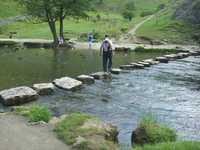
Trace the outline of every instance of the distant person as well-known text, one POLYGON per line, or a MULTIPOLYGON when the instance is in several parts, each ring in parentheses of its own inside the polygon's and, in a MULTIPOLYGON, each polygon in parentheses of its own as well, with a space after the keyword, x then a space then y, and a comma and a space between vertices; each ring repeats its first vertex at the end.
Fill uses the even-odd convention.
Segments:
POLYGON ((88 36, 89 49, 92 49, 93 38, 93 34, 91 32, 88 36))
POLYGON ((100 55, 104 56, 103 57, 103 68, 104 72, 110 72, 112 67, 112 63, 113 49, 112 41, 110 40, 108 35, 105 35, 105 37, 104 41, 103 41, 101 46, 100 49, 100 55))

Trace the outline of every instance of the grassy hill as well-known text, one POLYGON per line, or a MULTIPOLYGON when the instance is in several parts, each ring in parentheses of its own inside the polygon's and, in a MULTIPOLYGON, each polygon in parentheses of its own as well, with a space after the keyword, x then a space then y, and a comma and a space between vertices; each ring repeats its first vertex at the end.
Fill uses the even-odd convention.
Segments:
POLYGON ((0 8, 1 6, 0 11, 0 19, 11 17, 15 16, 20 15, 22 10, 20 6, 13 0, 0 0, 0 8))
MULTIPOLYGON (((158 12, 158 7, 163 4, 167 7, 166 11, 159 14, 151 20, 147 22, 137 31, 136 35, 139 36, 147 37, 151 39, 155 39, 164 40, 170 42, 181 43, 192 42, 191 37, 193 35, 194 29, 190 25, 183 22, 173 19, 172 16, 177 6, 173 4, 177 4, 180 3, 184 0, 135 0, 135 4, 136 10, 134 11, 135 17, 131 22, 126 20, 122 17, 121 13, 124 8, 125 4, 131 0, 103 0, 105 5, 98 5, 96 12, 89 13, 90 17, 89 21, 82 19, 78 21, 68 17, 65 21, 65 36, 69 38, 76 38, 80 40, 89 32, 94 31, 100 39, 107 33, 113 37, 118 38, 122 34, 135 26, 139 22, 145 19, 146 17, 142 17, 141 14, 144 13, 150 14, 158 12), (99 15, 101 19, 99 21, 96 16, 99 15)), ((0 27, 0 38, 7 38, 10 32, 17 32, 16 38, 38 38, 51 39, 51 35, 47 23, 35 23, 28 21, 24 22, 19 22, 6 26, 0 27)), ((0 11, 0 18, 4 18, 21 14, 22 10, 18 4, 13 0, 0 0, 2 9, 0 11)))

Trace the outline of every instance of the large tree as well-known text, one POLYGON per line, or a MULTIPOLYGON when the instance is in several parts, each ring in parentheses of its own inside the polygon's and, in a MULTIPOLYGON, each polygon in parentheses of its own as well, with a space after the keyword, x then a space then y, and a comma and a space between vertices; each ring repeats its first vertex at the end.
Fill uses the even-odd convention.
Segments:
POLYGON ((81 17, 86 16, 87 11, 91 9, 92 8, 91 5, 92 0, 16 0, 25 7, 28 14, 31 16, 46 22, 48 22, 49 27, 53 36, 54 41, 54 45, 57 46, 59 43, 58 37, 56 29, 56 23, 59 19, 60 23, 60 40, 61 38, 64 42, 64 18, 65 20, 66 16, 75 17, 81 17))
POLYGON ((60 29, 60 40, 61 38, 64 42, 64 19, 67 17, 75 17, 77 18, 82 17, 86 17, 87 15, 87 11, 92 10, 93 6, 92 8, 92 0, 57 0, 57 5, 56 3, 58 10, 59 8, 59 13, 60 29))
POLYGON ((57 7, 56 9, 55 4, 56 0, 16 0, 25 7, 27 12, 31 17, 39 19, 45 22, 48 22, 49 27, 53 37, 54 42, 54 46, 58 45, 58 38, 56 30, 56 21, 58 20, 58 16, 59 18, 57 7))

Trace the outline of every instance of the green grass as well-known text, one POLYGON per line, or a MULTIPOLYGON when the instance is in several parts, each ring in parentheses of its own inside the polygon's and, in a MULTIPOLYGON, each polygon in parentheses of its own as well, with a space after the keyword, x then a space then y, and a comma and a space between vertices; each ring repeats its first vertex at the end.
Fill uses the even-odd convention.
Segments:
POLYGON ((146 145, 143 147, 137 147, 132 150, 200 150, 200 142, 192 142, 188 141, 184 141, 182 142, 174 142, 164 143, 153 145, 146 145))
MULTIPOLYGON (((71 145, 75 143, 76 138, 80 135, 85 134, 87 131, 83 129, 83 130, 80 129, 80 125, 81 127, 87 120, 92 118, 91 116, 83 114, 78 113, 74 113, 65 118, 66 119, 59 123, 58 123, 55 129, 55 131, 60 139, 61 139, 67 144, 71 145)), ((91 132, 90 130, 89 132, 91 132)))
POLYGON ((140 37, 146 37, 152 39, 166 40, 170 43, 193 43, 192 36, 195 30, 191 25, 184 22, 174 20, 172 17, 173 13, 172 10, 168 10, 168 11, 163 12, 155 17, 151 20, 147 22, 137 31, 136 35, 140 37))
POLYGON ((64 142, 69 145, 73 145, 76 143, 78 136, 79 138, 81 137, 82 139, 80 143, 76 144, 76 146, 72 147, 78 150, 115 150, 116 148, 116 146, 113 141, 106 138, 106 137, 108 134, 106 130, 94 126, 86 128, 88 127, 83 127, 84 123, 90 120, 91 122, 91 120, 95 122, 101 123, 99 120, 91 116, 85 114, 77 113, 73 113, 68 116, 61 122, 56 125, 55 130, 56 133, 58 137, 59 138, 64 142))
POLYGON ((20 115, 26 116, 29 120, 31 122, 36 122, 43 121, 48 123, 51 118, 51 114, 47 107, 34 105, 35 106, 27 107, 17 107, 16 109, 16 113, 20 115))
POLYGON ((18 3, 13 0, 0 0, 0 19, 11 17, 15 16, 20 15, 22 10, 18 3))
POLYGON ((165 142, 172 142, 176 141, 176 135, 175 131, 169 128, 164 125, 159 124, 156 120, 151 117, 145 117, 140 123, 136 130, 135 131, 134 144, 138 145, 151 144, 155 144, 165 142))

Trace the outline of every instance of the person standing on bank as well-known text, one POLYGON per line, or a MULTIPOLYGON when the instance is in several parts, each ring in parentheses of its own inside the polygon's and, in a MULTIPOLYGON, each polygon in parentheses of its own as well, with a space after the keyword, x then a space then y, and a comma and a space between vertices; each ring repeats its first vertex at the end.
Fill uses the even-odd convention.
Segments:
POLYGON ((112 64, 113 48, 112 41, 110 40, 108 35, 105 35, 105 37, 104 41, 103 41, 101 46, 100 49, 100 57, 102 54, 103 58, 103 68, 104 72, 110 72, 112 68, 112 64))

